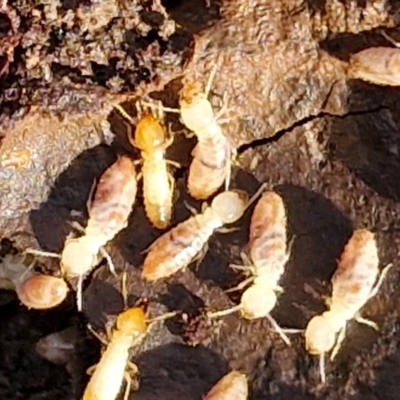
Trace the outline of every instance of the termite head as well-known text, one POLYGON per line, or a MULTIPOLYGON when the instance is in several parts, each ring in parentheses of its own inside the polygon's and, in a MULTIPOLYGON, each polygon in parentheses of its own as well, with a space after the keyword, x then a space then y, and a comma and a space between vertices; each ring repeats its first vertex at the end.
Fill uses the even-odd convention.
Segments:
POLYGON ((149 113, 141 118, 137 125, 135 133, 135 138, 134 145, 143 151, 147 151, 158 147, 164 144, 166 140, 165 132, 159 121, 149 113))
POLYGON ((211 206, 212 210, 217 214, 224 224, 228 224, 232 223, 236 221, 242 217, 247 207, 248 203, 248 196, 246 192, 240 191, 235 191, 226 191, 219 194, 213 199, 211 206))
POLYGON ((126 310, 119 315, 117 319, 117 329, 126 332, 131 332, 132 336, 142 334, 146 332, 147 328, 146 318, 145 313, 142 307, 134 307, 126 310))
POLYGON ((333 322, 329 316, 329 312, 325 312, 327 313, 313 317, 309 322, 306 329, 305 336, 305 342, 306 350, 312 355, 320 355, 328 352, 334 347, 336 340, 336 336, 338 331, 332 322, 333 322))
POLYGON ((38 309, 48 309, 57 306, 63 302, 67 296, 69 290, 67 284, 63 279, 46 275, 34 275, 16 285, 16 292, 21 302, 29 308, 38 309))
POLYGON ((91 270, 98 262, 97 250, 96 252, 83 237, 79 238, 73 238, 67 239, 61 256, 61 269, 66 276, 73 277, 83 275, 91 270))
POLYGON ((267 289, 261 285, 252 285, 242 295, 240 304, 241 306, 241 311, 244 317, 248 319, 254 319, 266 317, 271 311, 275 306, 277 301, 277 297, 274 291, 267 289))

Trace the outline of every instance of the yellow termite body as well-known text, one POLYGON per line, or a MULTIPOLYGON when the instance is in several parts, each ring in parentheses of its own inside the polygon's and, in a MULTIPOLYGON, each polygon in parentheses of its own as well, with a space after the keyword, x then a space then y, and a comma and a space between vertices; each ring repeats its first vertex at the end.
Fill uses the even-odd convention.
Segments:
POLYGON ((129 349, 140 336, 144 335, 147 329, 145 314, 142 308, 138 307, 134 307, 123 312, 118 316, 116 328, 113 332, 106 350, 104 352, 85 390, 82 400, 115 400, 119 394, 123 380, 126 366, 129 356, 129 349))
POLYGON ((378 85, 400 86, 400 48, 380 47, 372 47, 359 52, 351 56, 349 67, 349 78, 361 79, 378 85))
MULTIPOLYGON (((324 354, 332 350, 331 359, 335 357, 345 336, 347 322, 355 318, 357 322, 363 323, 376 328, 376 323, 361 318, 358 313, 368 300, 376 294, 390 265, 383 270, 378 281, 379 269, 379 259, 376 241, 373 233, 365 229, 355 231, 345 247, 341 257, 336 271, 332 278, 332 296, 329 302, 329 310, 312 318, 308 323, 305 334, 306 348, 311 355, 318 355, 323 359, 324 354)), ((321 365, 322 380, 325 380, 324 372, 321 365)))
POLYGON ((148 217, 154 226, 159 229, 164 229, 170 224, 173 206, 173 194, 174 182, 172 176, 168 173, 167 162, 165 159, 165 150, 171 144, 171 140, 167 140, 165 132, 158 120, 149 114, 142 117, 137 125, 135 135, 135 140, 131 142, 141 150, 143 161, 142 171, 143 177, 143 190, 145 210, 148 217))
POLYGON ((246 400, 248 397, 248 388, 247 379, 245 375, 237 371, 232 371, 220 379, 207 394, 204 400, 246 400))
POLYGON ((89 219, 86 227, 83 236, 76 238, 67 238, 61 257, 61 268, 67 277, 71 277, 82 276, 91 270, 98 262, 99 251, 122 230, 127 226, 128 219, 135 201, 137 189, 136 173, 133 161, 128 156, 121 156, 102 175, 97 185, 93 200, 90 205, 89 210, 89 219))
POLYGON ((241 299, 241 311, 244 317, 250 319, 261 318, 267 316, 275 306, 277 301, 276 291, 280 289, 278 284, 281 277, 285 270, 285 266, 288 260, 289 256, 287 249, 286 218, 286 212, 282 198, 276 192, 268 191, 262 195, 255 208, 251 219, 249 247, 252 264, 252 271, 254 275, 254 279, 251 286, 243 292, 241 299))
POLYGON ((201 85, 198 83, 192 83, 185 86, 182 92, 180 103, 180 112, 182 121, 187 128, 194 132, 198 140, 198 143, 192 153, 193 159, 189 170, 188 185, 188 190, 191 196, 197 199, 207 199, 217 191, 225 182, 229 181, 231 158, 231 147, 218 122, 211 105, 207 98, 207 94, 201 91, 201 85))
POLYGON ((215 230, 221 227, 225 224, 229 224, 234 222, 241 218, 248 204, 248 197, 245 193, 237 191, 226 191, 216 196, 212 201, 211 206, 207 207, 203 213, 196 215, 181 223, 157 239, 151 246, 148 254, 144 262, 142 276, 147 280, 152 281, 168 277, 180 270, 188 266, 191 262, 202 250, 215 230))

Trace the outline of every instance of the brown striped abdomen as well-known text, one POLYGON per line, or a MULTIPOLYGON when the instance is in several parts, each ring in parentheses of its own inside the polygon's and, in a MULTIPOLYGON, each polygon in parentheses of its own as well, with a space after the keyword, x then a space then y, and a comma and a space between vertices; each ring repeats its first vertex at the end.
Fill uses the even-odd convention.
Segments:
POLYGON ((89 213, 89 220, 86 229, 86 235, 95 237, 101 236, 102 245, 106 244, 109 240, 113 239, 115 235, 125 227, 136 197, 137 187, 135 167, 132 160, 126 156, 122 156, 103 173, 97 185, 93 201, 90 206, 89 213))
POLYGON ((379 263, 378 252, 374 234, 367 230, 363 229, 361 230, 356 230, 346 245, 339 262, 337 270, 332 278, 332 299, 331 308, 339 307, 356 312, 363 306, 368 299, 370 291, 373 287, 379 272, 379 263))
POLYGON ((267 191, 262 195, 255 208, 252 216, 250 228, 250 238, 249 242, 251 259, 256 270, 256 276, 269 277, 271 284, 277 283, 282 275, 287 259, 287 247, 286 243, 287 239, 286 230, 286 213, 282 198, 276 193, 272 191, 267 191))
POLYGON ((214 139, 210 139, 199 141, 192 153, 194 157, 190 166, 188 181, 188 190, 191 196, 197 199, 206 199, 213 195, 223 184, 227 176, 228 169, 228 164, 230 161, 230 151, 229 144, 224 136, 220 136, 218 140, 214 139))
POLYGON ((349 77, 360 79, 376 84, 381 85, 400 86, 400 49, 396 48, 382 47, 373 47, 354 54, 350 59, 349 77))
POLYGON ((168 277, 180 270, 188 266, 196 255, 201 251, 216 228, 222 226, 222 222, 215 218, 211 212, 194 216, 176 226, 157 239, 151 247, 143 265, 142 275, 145 279, 150 281, 168 277))

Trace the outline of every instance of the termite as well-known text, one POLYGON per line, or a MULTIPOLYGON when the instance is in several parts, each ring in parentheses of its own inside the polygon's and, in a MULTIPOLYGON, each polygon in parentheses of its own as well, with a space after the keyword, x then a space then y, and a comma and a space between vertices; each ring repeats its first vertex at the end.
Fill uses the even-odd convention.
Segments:
MULTIPOLYGON (((364 80, 379 85, 400 86, 400 48, 380 47, 372 47, 359 52, 350 57, 349 72, 350 77, 364 80)), ((383 31, 380 33, 388 40, 397 47, 400 47, 400 44, 396 42, 383 31)))
POLYGON ((286 343, 290 345, 290 341, 275 321, 269 314, 277 303, 277 292, 283 291, 278 283, 283 273, 290 254, 287 248, 286 215, 285 207, 281 196, 273 191, 265 191, 255 207, 251 220, 249 242, 250 261, 243 253, 242 257, 249 266, 238 266, 234 268, 249 270, 253 276, 240 284, 238 288, 245 287, 251 280, 252 284, 242 293, 240 304, 226 310, 209 313, 209 317, 217 317, 240 311, 245 318, 249 319, 268 318, 286 343))
POLYGON ((332 296, 329 300, 329 310, 312 318, 307 325, 305 335, 305 343, 307 351, 312 355, 320 355, 320 366, 321 380, 325 383, 324 355, 331 351, 331 361, 335 358, 345 337, 347 323, 352 319, 377 329, 376 323, 365 319, 359 315, 359 311, 370 299, 376 295, 389 269, 392 265, 390 264, 383 269, 379 277, 379 261, 377 244, 373 233, 365 229, 355 230, 345 247, 339 262, 338 267, 331 280, 332 286, 332 296))
MULTIPOLYGON (((142 114, 136 127, 134 139, 129 133, 129 141, 140 150, 143 161, 142 169, 143 183, 143 193, 145 210, 149 219, 156 228, 160 229, 164 229, 170 224, 173 206, 174 179, 168 171, 167 164, 176 164, 171 161, 165 159, 165 151, 171 145, 173 138, 167 138, 165 130, 160 122, 161 115, 159 119, 150 113, 142 113, 140 110, 137 115, 142 114)), ((133 125, 134 121, 120 106, 116 106, 120 113, 133 125)))
MULTIPOLYGON (((183 123, 197 138, 198 142, 192 153, 193 159, 190 166, 187 186, 190 195, 196 199, 203 200, 207 199, 211 196, 225 183, 225 190, 228 190, 229 186, 231 171, 231 158, 234 151, 227 138, 224 134, 220 125, 219 117, 225 110, 224 106, 216 116, 208 97, 216 71, 218 64, 216 64, 211 73, 204 91, 200 82, 192 82, 186 83, 181 91, 179 105, 179 109, 162 107, 166 111, 179 113, 183 123)), ((146 105, 151 106, 151 104, 145 103, 146 105)))
POLYGON ((178 312, 170 312, 150 319, 146 319, 146 315, 143 307, 136 306, 123 311, 117 318, 116 329, 109 334, 109 340, 107 344, 91 329, 92 333, 100 339, 107 347, 101 358, 100 362, 96 366, 93 374, 85 390, 82 400, 114 400, 120 391, 123 380, 125 375, 127 381, 127 386, 125 391, 124 400, 127 400, 131 389, 131 379, 124 373, 127 365, 136 372, 138 367, 129 361, 129 349, 140 342, 153 326, 160 321, 176 316, 178 312))
POLYGON ((204 400, 246 400, 248 397, 248 388, 247 379, 245 375, 237 371, 232 371, 220 379, 207 394, 204 400))
POLYGON ((28 250, 32 253, 47 256, 61 257, 61 270, 67 278, 79 277, 77 296, 78 302, 78 310, 82 309, 81 289, 83 276, 92 270, 99 263, 99 254, 107 258, 111 270, 115 273, 112 261, 104 247, 111 240, 122 230, 127 226, 129 216, 135 201, 137 189, 136 172, 133 161, 128 156, 121 156, 102 175, 97 185, 93 199, 88 205, 89 219, 86 228, 82 229, 84 234, 79 237, 67 237, 61 255, 33 250, 28 250))
POLYGON ((201 252, 214 232, 226 224, 234 223, 242 217, 245 211, 259 194, 261 189, 249 201, 246 193, 241 191, 233 190, 220 193, 213 200, 210 206, 207 206, 202 213, 195 215, 173 228, 160 237, 151 245, 148 253, 143 265, 142 275, 146 280, 153 281, 171 276, 178 271, 188 266, 201 252))
POLYGON ((18 254, 6 254, 2 259, 0 265, 0 279, 2 288, 15 290, 19 299, 26 307, 36 309, 47 309, 55 307, 62 303, 66 298, 69 290, 65 281, 60 278, 52 276, 40 274, 32 270, 35 262, 31 255, 22 253, 18 254))
POLYGON ((225 190, 228 190, 230 178, 232 148, 218 121, 218 115, 215 115, 211 104, 208 98, 214 76, 217 68, 214 68, 210 76, 204 91, 202 91, 202 86, 199 82, 189 83, 185 85, 181 92, 180 105, 180 113, 183 124, 196 135, 198 142, 192 153, 193 159, 189 169, 188 184, 188 190, 191 196, 197 199, 207 199, 212 195, 225 183, 225 190))
MULTIPOLYGON (((112 333, 108 345, 86 387, 82 400, 112 400, 116 399, 121 388, 129 355, 129 349, 147 332, 147 325, 144 311, 142 307, 134 307, 128 309, 120 314, 117 319, 116 328, 112 333)), ((127 390, 125 400, 129 394, 127 390)))

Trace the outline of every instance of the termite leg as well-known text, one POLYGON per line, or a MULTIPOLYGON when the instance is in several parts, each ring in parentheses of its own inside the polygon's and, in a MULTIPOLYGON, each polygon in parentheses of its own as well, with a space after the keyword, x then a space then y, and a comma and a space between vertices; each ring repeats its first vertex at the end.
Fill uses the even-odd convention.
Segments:
POLYGON ((319 359, 319 369, 321 381, 324 385, 326 381, 325 364, 325 353, 321 353, 319 359))
POLYGON ((239 283, 238 285, 225 291, 225 293, 229 293, 244 289, 246 286, 254 280, 254 277, 249 277, 251 278, 248 278, 239 283))
POLYGON ((93 375, 98 364, 95 364, 93 365, 88 368, 87 367, 86 374, 90 376, 93 375))
POLYGON ((39 250, 27 248, 27 249, 24 250, 24 253, 29 254, 37 255, 39 256, 57 258, 61 258, 61 255, 56 253, 51 252, 47 252, 39 250))
POLYGON ((280 335, 282 339, 287 345, 291 346, 291 344, 290 340, 286 335, 284 332, 284 330, 282 329, 271 315, 267 314, 266 317, 270 322, 276 332, 280 335))
POLYGON ((382 29, 380 32, 383 37, 396 47, 399 48, 400 48, 400 43, 396 41, 385 32, 382 29))
MULTIPOLYGON (((162 106, 162 110, 165 111, 175 113, 180 113, 180 110, 178 109, 166 107, 163 104, 162 106)), ((152 109, 160 107, 158 106, 157 106, 150 102, 142 101, 141 99, 141 104, 145 105, 151 108, 152 109)))
POLYGON ((115 267, 113 263, 112 259, 109 253, 102 247, 101 246, 100 251, 101 255, 107 260, 107 263, 110 271, 114 276, 118 278, 118 276, 116 272, 115 267))
POLYGON ((390 262, 381 272, 378 280, 371 291, 368 297, 368 300, 376 295, 380 288, 389 271, 393 266, 392 262, 391 264, 390 262))
POLYGON ((177 168, 181 168, 182 166, 182 165, 175 161, 170 160, 166 160, 166 163, 169 165, 171 165, 177 168))
POLYGON ((83 275, 80 275, 78 276, 77 289, 76 297, 77 301, 77 308, 78 312, 80 312, 82 311, 83 299, 82 300, 83 294, 82 295, 83 287, 83 275))
POLYGON ((337 338, 335 345, 331 353, 330 360, 333 361, 338 353, 338 352, 345 337, 346 331, 346 327, 343 327, 340 331, 337 338))
POLYGON ((129 398, 129 395, 131 391, 132 379, 129 372, 125 372, 124 375, 126 383, 126 386, 123 399, 126 400, 130 399, 129 398))
MULTIPOLYGON (((93 198, 93 194, 95 190, 97 183, 95 179, 94 182, 92 184, 89 194, 88 199, 86 203, 86 207, 88 211, 90 210, 92 203, 93 198)), ((84 228, 79 225, 79 230, 82 232, 84 232, 84 228)))
MULTIPOLYGON (((32 270, 36 263, 34 259, 29 265, 25 271, 20 275, 19 279, 22 280, 27 273, 32 270)), ((29 254, 24 254, 24 258, 23 262, 25 261, 26 257, 29 254)))
POLYGON ((226 164, 226 172, 225 187, 225 191, 228 191, 229 189, 231 178, 231 172, 232 164, 231 159, 229 156, 229 160, 226 164))
POLYGON ((127 286, 128 275, 126 271, 124 271, 121 276, 121 294, 123 298, 124 306, 126 309, 128 306, 127 304, 128 300, 128 291, 127 286))
POLYGON ((148 326, 149 326, 154 323, 175 317, 177 315, 183 311, 172 311, 153 318, 147 320, 148 326))
POLYGON ((114 107, 128 122, 133 125, 134 123, 133 119, 132 118, 125 110, 121 105, 115 105, 114 107))
POLYGON ((207 318, 211 319, 215 318, 219 318, 219 317, 228 315, 241 310, 241 306, 239 305, 238 305, 227 309, 214 312, 207 312, 207 318))
POLYGON ((359 315, 357 315, 356 314, 355 319, 358 323, 366 325, 372 328, 377 331, 379 331, 379 327, 378 326, 375 322, 364 318, 359 315))
POLYGON ((212 69, 209 77, 205 86, 205 95, 207 98, 210 92, 216 73, 219 63, 217 62, 212 69))
POLYGON ((89 324, 88 323, 87 328, 91 334, 97 338, 104 346, 106 346, 108 345, 108 341, 101 336, 101 335, 94 330, 91 324, 89 324))
MULTIPOLYGON (((184 203, 184 204, 187 209, 192 213, 190 214, 197 215, 198 213, 197 209, 196 209, 188 204, 185 200, 184 203)), ((205 202, 206 206, 207 208, 207 205, 205 202)))

